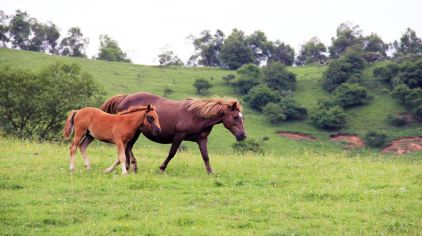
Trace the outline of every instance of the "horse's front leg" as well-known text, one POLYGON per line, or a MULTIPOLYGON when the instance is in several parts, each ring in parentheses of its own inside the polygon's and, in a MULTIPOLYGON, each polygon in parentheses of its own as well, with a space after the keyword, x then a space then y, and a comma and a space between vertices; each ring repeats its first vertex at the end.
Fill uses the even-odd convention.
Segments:
POLYGON ((202 157, 203 160, 208 174, 212 174, 213 172, 209 162, 209 158, 207 148, 207 144, 208 138, 206 137, 204 138, 202 138, 197 141, 202 157))
POLYGON ((118 151, 118 158, 120 162, 122 165, 122 173, 123 175, 127 175, 126 163, 126 159, 125 150, 127 144, 122 141, 117 141, 116 144, 118 151))
POLYGON ((163 162, 159 168, 160 168, 161 172, 164 172, 168 164, 174 156, 176 153, 180 145, 184 138, 184 135, 176 135, 171 146, 169 153, 167 157, 164 162, 163 162))

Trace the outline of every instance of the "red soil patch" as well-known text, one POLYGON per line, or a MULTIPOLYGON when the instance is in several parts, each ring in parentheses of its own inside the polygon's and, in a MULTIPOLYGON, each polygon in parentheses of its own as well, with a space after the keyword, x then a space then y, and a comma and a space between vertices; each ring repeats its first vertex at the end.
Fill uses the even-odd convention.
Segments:
POLYGON ((281 136, 286 137, 290 139, 297 140, 303 140, 314 141, 318 139, 314 137, 308 134, 307 134, 296 132, 279 131, 278 134, 281 136))
POLYGON ((380 152, 383 153, 392 153, 398 155, 400 155, 412 152, 418 151, 422 151, 422 136, 417 136, 415 137, 406 137, 395 140, 389 145, 380 152))
POLYGON ((351 149, 352 148, 361 148, 365 147, 365 143, 364 142, 361 138, 356 135, 352 134, 344 134, 338 133, 340 134, 336 134, 330 135, 330 140, 334 141, 335 142, 342 142, 346 143, 346 147, 351 149))

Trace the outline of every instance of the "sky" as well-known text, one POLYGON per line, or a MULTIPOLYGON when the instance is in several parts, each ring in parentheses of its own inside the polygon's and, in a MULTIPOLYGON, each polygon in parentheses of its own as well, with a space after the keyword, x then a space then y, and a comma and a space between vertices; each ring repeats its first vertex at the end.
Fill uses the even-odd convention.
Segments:
POLYGON ((271 41, 279 40, 291 45, 297 52, 303 43, 315 36, 328 46, 331 42, 331 37, 335 36, 337 26, 344 22, 349 22, 359 25, 365 35, 374 32, 381 36, 385 42, 391 42, 398 39, 405 31, 409 27, 416 31, 418 36, 422 37, 422 0, 402 0, 398 1, 386 0, 296 0, 289 1, 278 0, 262 0, 258 1, 246 0, 151 0, 147 1, 139 0, 74 0, 70 1, 50 0, 0 0, 0 9, 9 15, 14 13, 18 9, 26 11, 32 16, 43 22, 51 21, 59 27, 62 37, 70 27, 77 26, 81 28, 82 32, 90 41, 86 51, 89 57, 97 55, 99 46, 99 35, 107 34, 117 41, 122 49, 134 63, 150 65, 158 64, 158 54, 165 48, 170 49, 185 62, 195 52, 191 42, 188 38, 189 35, 199 36, 200 32, 208 29, 214 32, 219 28, 227 35, 235 28, 243 30, 246 34, 250 34, 257 30, 263 31, 271 41))

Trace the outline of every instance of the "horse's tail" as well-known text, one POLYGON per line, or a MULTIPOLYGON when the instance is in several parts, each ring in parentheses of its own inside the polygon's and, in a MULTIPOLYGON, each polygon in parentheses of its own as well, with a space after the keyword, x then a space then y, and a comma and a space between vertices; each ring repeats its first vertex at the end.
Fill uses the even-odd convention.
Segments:
POLYGON ((101 105, 100 109, 106 112, 111 114, 115 114, 117 113, 117 109, 118 105, 122 102, 123 99, 127 97, 127 95, 117 95, 112 97, 106 101, 101 105))
POLYGON ((76 115, 77 111, 78 110, 73 110, 68 116, 66 120, 65 126, 64 128, 63 135, 64 139, 68 140, 73 130, 74 126, 74 116, 76 115))

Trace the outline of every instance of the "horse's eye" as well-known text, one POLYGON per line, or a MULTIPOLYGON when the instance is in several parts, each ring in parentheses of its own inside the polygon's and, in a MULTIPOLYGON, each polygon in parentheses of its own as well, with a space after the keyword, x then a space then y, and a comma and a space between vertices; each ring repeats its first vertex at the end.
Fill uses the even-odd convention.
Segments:
POLYGON ((146 117, 148 122, 152 124, 154 121, 154 117, 153 117, 149 115, 146 117))
POLYGON ((239 118, 240 117, 236 116, 235 115, 234 120, 238 120, 239 118))

